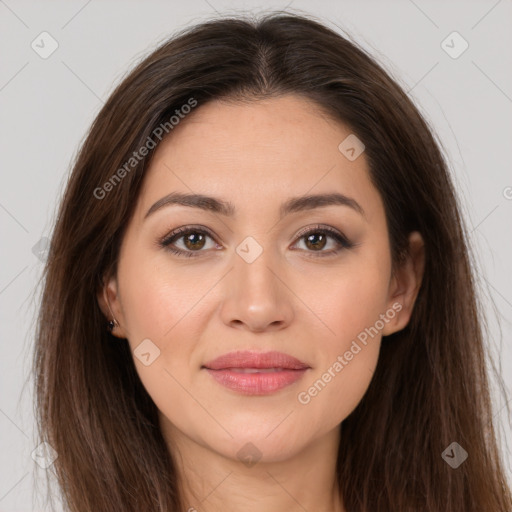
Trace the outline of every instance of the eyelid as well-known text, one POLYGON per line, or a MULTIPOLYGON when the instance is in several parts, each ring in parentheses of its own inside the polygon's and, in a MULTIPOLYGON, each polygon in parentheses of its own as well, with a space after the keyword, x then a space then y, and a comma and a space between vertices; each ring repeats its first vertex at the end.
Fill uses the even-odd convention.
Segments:
POLYGON ((206 234, 212 238, 217 244, 216 235, 210 229, 204 226, 200 225, 187 225, 175 229, 170 232, 163 237, 160 241, 161 244, 165 244, 176 238, 179 238, 179 235, 183 235, 189 232, 197 232, 201 233, 206 234))
POLYGON ((330 235, 334 235, 343 239, 348 242, 347 238, 337 229, 327 225, 317 224, 312 226, 308 226, 298 231, 295 236, 296 239, 301 238, 306 235, 310 233, 319 231, 326 232, 330 235))

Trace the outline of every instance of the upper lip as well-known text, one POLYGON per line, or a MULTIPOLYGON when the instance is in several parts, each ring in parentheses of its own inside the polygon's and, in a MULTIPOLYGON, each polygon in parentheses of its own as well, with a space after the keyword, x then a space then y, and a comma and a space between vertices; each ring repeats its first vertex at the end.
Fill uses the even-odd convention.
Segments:
POLYGON ((296 370, 301 370, 309 368, 307 364, 294 357, 284 353, 275 351, 265 352, 241 351, 237 351, 224 354, 204 364, 203 367, 214 370, 234 368, 252 368, 259 369, 278 368, 296 370))

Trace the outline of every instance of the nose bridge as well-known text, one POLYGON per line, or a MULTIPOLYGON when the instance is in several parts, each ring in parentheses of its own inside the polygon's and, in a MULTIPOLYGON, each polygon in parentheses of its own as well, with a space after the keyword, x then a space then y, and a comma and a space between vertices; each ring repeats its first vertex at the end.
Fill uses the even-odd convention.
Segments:
POLYGON ((261 293, 274 296, 279 292, 276 288, 276 279, 274 273, 279 272, 277 268, 279 264, 275 248, 271 246, 270 237, 259 237, 260 242, 250 235, 244 239, 236 248, 234 258, 233 278, 243 291, 245 296, 258 295, 261 293))
POLYGON ((278 253, 269 241, 271 237, 263 237, 262 244, 253 237, 247 237, 237 246, 233 255, 233 267, 228 277, 222 309, 224 323, 234 324, 244 323, 248 329, 261 330, 271 326, 282 326, 290 321, 292 314, 292 307, 289 294, 281 280, 285 282, 285 277, 278 278, 285 268, 281 266, 278 253))

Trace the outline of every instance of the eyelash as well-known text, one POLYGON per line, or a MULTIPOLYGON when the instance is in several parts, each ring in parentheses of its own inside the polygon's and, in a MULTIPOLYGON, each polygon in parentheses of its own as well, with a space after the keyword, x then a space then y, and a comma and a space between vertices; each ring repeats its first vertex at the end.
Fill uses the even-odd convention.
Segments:
MULTIPOLYGON (((356 245, 351 242, 344 236, 336 230, 330 227, 317 225, 311 228, 307 228, 297 234, 297 242, 311 234, 323 234, 332 237, 339 245, 338 249, 327 251, 305 251, 311 253, 311 257, 325 257, 334 256, 344 249, 350 249, 356 245)), ((209 229, 202 227, 186 226, 177 229, 167 235, 162 239, 158 243, 160 247, 170 252, 179 256, 190 257, 197 257, 196 253, 205 252, 201 250, 195 251, 185 251, 172 246, 171 244, 183 237, 184 235, 193 233, 206 235, 215 241, 213 233, 209 229)))

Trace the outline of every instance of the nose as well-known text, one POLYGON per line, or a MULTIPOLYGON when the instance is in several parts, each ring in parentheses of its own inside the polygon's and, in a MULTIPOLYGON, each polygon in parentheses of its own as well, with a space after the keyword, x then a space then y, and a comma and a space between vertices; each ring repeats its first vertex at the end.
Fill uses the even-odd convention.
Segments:
POLYGON ((294 314, 292 299, 293 294, 288 287, 284 270, 270 250, 263 250, 260 256, 250 263, 234 253, 234 266, 223 281, 223 300, 221 310, 222 321, 228 326, 253 332, 276 331, 287 327, 292 321, 294 314))

